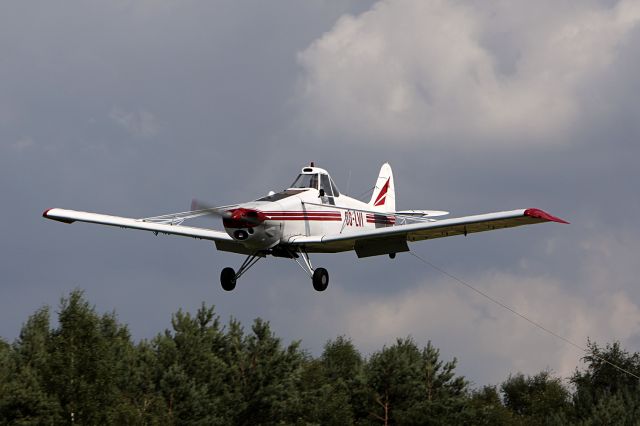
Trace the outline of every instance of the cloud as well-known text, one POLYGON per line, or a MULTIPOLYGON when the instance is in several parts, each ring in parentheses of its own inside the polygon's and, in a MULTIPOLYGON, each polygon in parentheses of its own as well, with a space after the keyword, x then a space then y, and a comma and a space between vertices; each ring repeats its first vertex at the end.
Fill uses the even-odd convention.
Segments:
POLYGON ((476 149, 505 147, 530 143, 533 139, 538 144, 567 144, 572 130, 579 126, 584 100, 581 95, 599 75, 609 72, 620 45, 640 21, 640 5, 636 2, 623 0, 610 8, 595 2, 585 2, 576 7, 558 6, 553 2, 499 2, 475 4, 441 0, 383 1, 359 16, 344 15, 331 30, 298 55, 303 72, 298 94, 301 123, 323 134, 347 134, 359 140, 392 140, 408 145, 427 140, 431 143, 453 144, 476 149))
POLYGON ((33 139, 29 137, 21 137, 15 142, 10 146, 16 151, 22 151, 27 150, 33 147, 35 144, 33 139))
MULTIPOLYGON (((478 385, 501 382, 511 373, 521 371, 531 375, 548 368, 565 379, 580 365, 583 354, 579 349, 539 328, 451 279, 443 276, 407 255, 402 255, 392 262, 394 271, 405 271, 394 280, 386 281, 384 276, 359 287, 336 271, 328 292, 319 295, 300 287, 300 278, 296 275, 272 286, 262 298, 274 310, 265 315, 273 320, 275 331, 285 330, 288 339, 302 338, 304 346, 319 354, 322 342, 341 334, 351 337, 366 356, 401 337, 410 335, 422 346, 430 339, 445 358, 458 357, 459 372, 478 385), (277 302, 286 292, 289 303, 283 309, 277 302)), ((638 252, 638 237, 634 234, 619 237, 618 232, 607 230, 588 234, 576 240, 562 241, 555 250, 563 253, 541 255, 541 267, 525 250, 510 267, 487 270, 486 263, 468 269, 460 265, 459 258, 435 262, 441 267, 544 327, 584 348, 588 338, 601 345, 618 340, 630 351, 637 351, 637 343, 640 339, 640 296, 631 277, 635 276, 632 255, 638 252), (558 258, 571 273, 555 273, 551 264, 551 258, 558 258)), ((429 249, 424 245, 415 245, 418 253, 429 249)), ((287 269, 279 269, 285 278, 287 269)))
POLYGON ((159 131, 159 125, 155 116, 151 113, 143 109, 136 111, 126 111, 115 106, 111 111, 109 116, 116 124, 128 132, 132 137, 143 139, 150 139, 157 135, 159 131))
MULTIPOLYGON (((460 372, 479 384, 497 383, 513 372, 520 371, 530 374, 549 368, 563 377, 570 376, 583 355, 579 350, 452 281, 445 278, 418 283, 415 287, 390 295, 379 295, 331 289, 332 302, 307 311, 305 321, 313 321, 331 329, 337 328, 353 338, 357 346, 366 353, 379 349, 385 344, 392 344, 397 337, 411 335, 421 345, 429 340, 442 349, 445 357, 458 356, 460 372)), ((506 304, 535 322, 581 346, 585 346, 587 337, 601 344, 618 340, 624 343, 637 339, 637 331, 640 324, 640 309, 623 290, 603 294, 595 298, 573 293, 567 283, 545 276, 535 275, 530 276, 500 272, 493 272, 469 278, 471 284, 506 304)))
POLYGON ((220 268, 239 265, 243 259, 202 242, 82 225, 65 226, 41 219, 42 209, 55 206, 140 217, 182 210, 193 196, 224 204, 255 198, 289 184, 299 167, 312 160, 329 169, 343 191, 357 195, 370 188, 382 161, 391 161, 396 175, 399 201, 406 208, 445 209, 457 215, 532 206, 542 207, 572 222, 572 226, 543 226, 416 244, 414 249, 430 253, 438 264, 583 345, 586 334, 602 342, 620 338, 630 351, 638 350, 640 339, 633 337, 640 291, 636 278, 640 236, 633 219, 640 206, 637 195, 638 168, 640 31, 636 4, 629 1, 593 0, 567 2, 377 1, 349 2, 278 2, 248 9, 239 2, 123 3, 37 9, 15 1, 0 17, 0 45, 6 57, 0 70, 0 113, 2 198, 11 206, 1 228, 5 294, 0 334, 11 341, 23 320, 44 302, 56 306, 58 298, 77 285, 86 288, 91 301, 106 310, 115 309, 137 337, 152 337, 179 307, 195 311, 203 300, 217 306, 223 318, 240 317, 246 326, 258 315, 272 322, 277 333, 319 353, 325 340, 348 333, 365 353, 410 333, 421 343, 431 338, 446 357, 458 356, 461 371, 479 384, 499 381, 516 368, 532 374, 547 366, 564 373, 574 367, 581 354, 455 284, 438 278, 409 258, 356 260, 353 253, 312 257, 315 264, 329 268, 332 279, 329 291, 318 295, 294 262, 271 259, 245 275, 233 293, 222 292, 218 282, 220 268), (11 148, 19 140, 26 149, 23 153, 11 148), (137 143, 152 140, 156 149, 137 143))

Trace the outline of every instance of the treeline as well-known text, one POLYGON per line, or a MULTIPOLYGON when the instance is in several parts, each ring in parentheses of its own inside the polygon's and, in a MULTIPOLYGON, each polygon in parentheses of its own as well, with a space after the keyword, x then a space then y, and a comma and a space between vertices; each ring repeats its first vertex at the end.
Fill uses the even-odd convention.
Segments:
POLYGON ((119 323, 114 313, 99 315, 79 291, 73 291, 59 306, 57 327, 52 327, 49 309, 45 307, 34 313, 23 326, 18 339, 12 345, 0 339, 0 424, 240 424, 316 424, 521 425, 579 424, 583 425, 638 424, 640 417, 639 380, 601 360, 606 359, 634 374, 640 375, 640 354, 628 354, 616 343, 602 348, 590 342, 584 370, 576 370, 567 383, 545 370, 534 376, 511 375, 502 384, 473 389, 465 378, 455 373, 456 360, 442 360, 437 349, 429 343, 420 348, 411 338, 400 339, 365 358, 346 337, 339 337, 325 345, 323 353, 317 359, 302 350, 298 341, 286 346, 273 332, 267 322, 256 319, 248 332, 235 320, 223 325, 212 307, 203 306, 193 315, 180 311, 172 316, 172 327, 149 341, 133 342, 126 326, 119 323))

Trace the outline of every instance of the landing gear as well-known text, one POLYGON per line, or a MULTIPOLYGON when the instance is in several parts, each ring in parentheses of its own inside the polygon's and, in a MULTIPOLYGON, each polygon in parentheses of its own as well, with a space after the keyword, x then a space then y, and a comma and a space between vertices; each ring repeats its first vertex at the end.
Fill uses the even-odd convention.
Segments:
POLYGON ((229 267, 225 267, 221 272, 220 276, 220 280, 222 288, 226 291, 230 291, 234 289, 236 285, 236 274, 233 268, 229 267))
POLYGON ((313 287, 317 291, 322 291, 326 290, 329 282, 329 278, 327 270, 324 268, 317 268, 314 272, 312 278, 313 287))
POLYGON ((313 268, 307 252, 301 248, 296 251, 287 248, 277 251, 275 249, 267 251, 258 251, 247 257, 236 273, 233 268, 229 267, 222 269, 220 276, 220 282, 224 291, 231 291, 235 289, 237 281, 242 275, 262 258, 269 254, 279 257, 287 257, 293 259, 308 275, 312 279, 313 288, 317 291, 321 292, 327 289, 329 282, 329 276, 328 271, 324 268, 313 268))
POLYGON ((264 254, 254 253, 246 258, 236 273, 233 268, 229 267, 224 268, 221 272, 220 276, 220 280, 222 288, 226 291, 230 291, 235 288, 237 279, 241 277, 244 273, 254 265, 264 256, 264 254))
POLYGON ((304 271, 311 277, 313 286, 316 291, 322 291, 326 290, 329 282, 329 278, 327 270, 324 268, 319 268, 315 269, 313 268, 308 255, 307 252, 302 249, 299 249, 299 256, 297 257, 292 257, 304 271), (302 263, 297 259, 300 258, 302 259, 302 263))

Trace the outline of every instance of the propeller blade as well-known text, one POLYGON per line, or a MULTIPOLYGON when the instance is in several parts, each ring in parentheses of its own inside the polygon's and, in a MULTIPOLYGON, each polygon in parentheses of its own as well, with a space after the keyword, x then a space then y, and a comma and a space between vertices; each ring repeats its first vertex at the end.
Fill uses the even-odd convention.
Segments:
POLYGON ((226 219, 231 218, 232 215, 230 211, 226 210, 228 207, 216 207, 210 204, 201 201, 196 199, 192 199, 190 211, 201 211, 207 215, 216 216, 226 219))
POLYGON ((216 207, 193 198, 191 205, 191 211, 195 212, 202 213, 202 216, 216 216, 222 218, 226 226, 233 227, 253 227, 262 224, 267 218, 265 214, 258 210, 239 207, 236 205, 216 207))

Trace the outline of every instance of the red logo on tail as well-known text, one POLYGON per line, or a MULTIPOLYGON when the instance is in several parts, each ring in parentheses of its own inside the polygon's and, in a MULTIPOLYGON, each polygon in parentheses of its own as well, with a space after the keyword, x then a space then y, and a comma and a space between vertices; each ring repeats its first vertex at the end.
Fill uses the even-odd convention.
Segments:
POLYGON ((384 205, 384 204, 386 200, 386 196, 390 183, 390 177, 389 177, 381 190, 374 203, 374 206, 379 206, 384 205))

